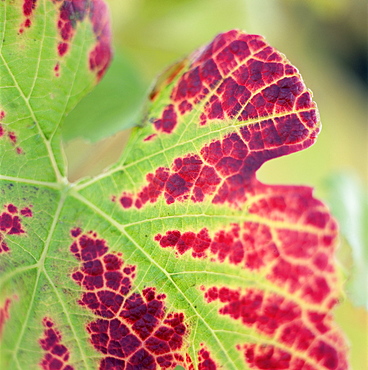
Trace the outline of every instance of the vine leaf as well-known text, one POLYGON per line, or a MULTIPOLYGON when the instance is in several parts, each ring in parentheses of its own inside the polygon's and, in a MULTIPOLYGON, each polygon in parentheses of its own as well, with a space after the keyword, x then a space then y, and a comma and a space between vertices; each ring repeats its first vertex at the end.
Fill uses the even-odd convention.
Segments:
POLYGON ((129 144, 118 163, 98 177, 70 184, 65 176, 66 170, 60 143, 60 123, 77 101, 102 78, 111 58, 108 12, 102 0, 7 0, 0 3, 1 54, 0 137, 1 148, 0 301, 1 368, 8 369, 174 369, 177 365, 189 369, 347 369, 345 338, 333 322, 331 310, 338 300, 340 289, 334 258, 338 226, 322 202, 314 198, 310 187, 261 184, 256 177, 256 170, 267 160, 301 150, 313 144, 319 131, 316 107, 297 70, 261 37, 234 30, 219 35, 209 44, 167 70, 160 78, 150 95, 145 117, 140 128, 135 128, 129 144))

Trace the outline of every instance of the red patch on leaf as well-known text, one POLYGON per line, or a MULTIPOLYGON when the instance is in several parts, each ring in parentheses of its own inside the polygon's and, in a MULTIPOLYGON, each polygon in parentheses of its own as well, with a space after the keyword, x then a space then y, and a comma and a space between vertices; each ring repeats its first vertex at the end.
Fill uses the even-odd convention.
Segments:
MULTIPOLYGON (((96 74, 98 81, 102 78, 110 62, 112 54, 111 49, 111 35, 109 13, 106 5, 103 0, 71 0, 53 1, 58 6, 59 16, 57 21, 57 25, 59 36, 59 40, 57 48, 59 56, 62 57, 69 51, 71 43, 73 39, 79 23, 84 21, 88 17, 92 25, 96 43, 89 54, 89 68, 96 74)), ((54 74, 59 77, 59 72, 54 74)))
POLYGON ((131 293, 132 284, 135 277, 135 266, 125 264, 120 254, 109 253, 106 241, 97 237, 96 233, 90 232, 82 235, 80 228, 76 228, 71 231, 74 241, 70 248, 75 257, 81 262, 80 267, 71 275, 74 281, 84 288, 84 292, 80 300, 79 304, 91 310, 98 318, 86 326, 92 344, 97 350, 105 355, 100 363, 100 369, 131 369, 135 368, 154 369, 158 367, 165 369, 173 369, 178 365, 183 365, 188 361, 182 356, 184 336, 188 335, 183 313, 173 312, 167 313, 165 306, 165 295, 156 293, 155 288, 147 287, 140 293, 131 293))
MULTIPOLYGON (((245 325, 253 328, 266 335, 273 336, 281 328, 286 328, 289 332, 291 323, 299 329, 299 330, 293 338, 295 347, 300 349, 302 345, 309 348, 309 344, 315 339, 315 335, 307 330, 303 335, 302 310, 298 305, 282 296, 274 294, 268 294, 261 290, 249 289, 243 294, 238 290, 234 290, 223 287, 222 288, 212 287, 207 290, 205 294, 205 298, 208 303, 217 300, 225 304, 219 311, 220 314, 227 315, 236 320, 240 320, 245 325)), ((281 334, 281 342, 291 345, 290 340, 283 340, 285 339, 281 334)))
POLYGON ((56 328, 54 322, 49 318, 45 317, 43 320, 44 332, 43 338, 40 339, 39 343, 43 350, 46 351, 39 365, 45 370, 74 370, 74 367, 68 364, 68 362, 70 355, 69 351, 66 346, 62 344, 62 337, 60 333, 56 328))
POLYGON ((288 350, 282 350, 274 346, 249 344, 243 347, 246 361, 252 368, 261 369, 316 369, 318 364, 328 369, 346 369, 347 364, 345 346, 342 336, 334 330, 330 324, 331 316, 327 311, 323 318, 326 330, 322 333, 316 323, 306 317, 303 306, 278 294, 265 292, 257 289, 247 289, 244 294, 240 290, 212 287, 205 292, 206 302, 219 301, 223 304, 219 310, 219 314, 229 316, 235 320, 240 320, 242 324, 284 345, 288 350), (298 357, 298 353, 303 353, 308 360, 298 357))
POLYGON ((241 224, 232 224, 228 230, 220 230, 211 235, 207 229, 203 228, 199 232, 172 230, 167 231, 165 235, 157 234, 154 239, 164 248, 174 248, 179 256, 188 252, 195 258, 209 258, 212 262, 228 263, 254 271, 267 271, 266 278, 273 283, 285 289, 290 293, 298 295, 307 302, 328 305, 334 305, 337 298, 333 287, 337 282, 336 272, 332 263, 334 256, 337 234, 336 223, 321 202, 313 198, 309 188, 301 187, 272 187, 263 187, 263 192, 258 193, 255 201, 249 204, 248 212, 258 217, 263 218, 264 222, 245 222, 241 224), (312 224, 310 215, 318 215, 319 221, 312 224), (290 229, 287 225, 294 224, 296 229, 290 229))
POLYGON ((165 109, 162 114, 161 118, 155 120, 153 123, 157 131, 159 131, 167 133, 171 133, 174 129, 177 123, 177 115, 175 111, 174 106, 170 103, 165 109))
POLYGON ((58 52, 60 56, 64 56, 68 50, 69 46, 68 43, 62 42, 61 41, 58 45, 58 52))
POLYGON ((214 370, 219 369, 215 362, 211 357, 209 350, 206 348, 204 347, 200 349, 198 353, 198 370, 214 370))
POLYGON ((209 95, 210 97, 205 105, 205 112, 201 118, 201 125, 206 124, 209 120, 224 119, 235 119, 242 121, 290 111, 294 107, 298 109, 302 106, 307 109, 315 109, 310 96, 300 79, 295 68, 289 64, 275 49, 267 45, 261 36, 244 34, 239 31, 232 31, 218 35, 201 53, 196 53, 189 70, 183 74, 172 93, 171 98, 179 105, 184 102, 196 105, 209 95), (307 94, 300 98, 303 102, 296 102, 302 94, 307 94))
POLYGON ((15 295, 13 299, 7 298, 6 297, 5 301, 1 307, 0 305, 0 340, 1 340, 4 327, 6 322, 9 320, 10 316, 10 306, 14 298, 16 299, 17 298, 15 295))
POLYGON ((33 215, 32 210, 28 207, 24 207, 26 208, 21 209, 20 212, 22 216, 27 217, 33 217, 33 215))
POLYGON ((1 122, 5 117, 6 116, 4 111, 0 111, 0 139, 2 138, 7 139, 10 144, 14 147, 17 154, 23 154, 23 149, 17 145, 17 137, 15 133, 15 132, 7 130, 1 123, 1 122))
POLYGON ((150 141, 154 139, 157 135, 158 134, 152 134, 150 135, 148 135, 145 139, 144 137, 143 141, 150 141))
POLYGON ((20 235, 25 233, 25 232, 21 223, 21 217, 32 217, 33 215, 31 209, 27 207, 24 208, 19 211, 17 207, 12 204, 4 205, 5 210, 0 214, 0 254, 5 252, 9 252, 10 250, 5 240, 6 235, 20 235))
POLYGON ((31 16, 36 7, 37 0, 24 0, 23 7, 23 13, 25 17, 31 16))
POLYGON ((59 77, 60 75, 59 71, 60 69, 60 64, 61 63, 57 62, 54 68, 54 72, 56 77, 59 77))
POLYGON ((179 255, 189 252, 195 258, 208 258, 213 262, 227 263, 238 265, 243 268, 266 273, 265 278, 289 294, 292 298, 256 289, 249 289, 244 292, 240 289, 230 289, 226 287, 212 287, 206 290, 203 286, 199 289, 205 292, 206 303, 216 301, 222 302, 218 313, 240 321, 246 326, 296 351, 305 352, 310 361, 306 361, 286 351, 274 348, 264 351, 248 345, 245 356, 251 368, 264 369, 272 368, 299 369, 316 369, 316 363, 328 369, 346 369, 346 346, 340 333, 334 328, 330 310, 337 302, 337 276, 333 264, 337 233, 337 226, 325 206, 319 201, 313 198, 311 188, 286 186, 262 186, 259 193, 255 192, 255 201, 248 200, 248 212, 256 216, 259 222, 245 222, 241 224, 232 224, 228 230, 220 230, 211 235, 205 227, 198 232, 173 230, 167 231, 165 235, 157 234, 154 239, 164 248, 174 248, 179 255))
MULTIPOLYGON (((272 345, 261 345, 251 344, 249 345, 244 345, 243 348, 245 359, 249 366, 253 369, 295 369, 316 370, 316 367, 306 364, 306 361, 299 358, 293 357, 289 352, 280 349, 272 345)), ((241 348, 239 345, 239 351, 241 348)))
MULTIPOLYGON (((193 110, 196 106, 205 101, 204 110, 200 117, 200 124, 203 125, 212 120, 234 120, 243 121, 258 119, 262 127, 262 117, 283 114, 303 110, 310 112, 315 112, 315 105, 312 101, 310 92, 305 87, 296 69, 276 50, 267 44, 261 36, 245 34, 238 30, 233 30, 219 35, 207 46, 193 53, 186 71, 182 74, 172 90, 169 105, 182 115, 193 110)), ((154 90, 153 94, 155 100, 161 89, 171 81, 165 81, 164 86, 158 85, 154 90)), ((178 68, 174 76, 181 72, 183 68, 178 68)))
POLYGON ((273 158, 299 150, 312 144, 310 137, 303 133, 292 143, 290 142, 294 129, 298 130, 297 125, 290 129, 287 136, 277 131, 271 122, 263 135, 258 124, 246 126, 240 129, 242 137, 235 133, 227 135, 223 140, 215 141, 201 149, 199 155, 190 154, 184 157, 175 159, 171 168, 159 167, 154 174, 150 173, 146 176, 147 184, 135 195, 124 193, 122 195, 132 198, 132 205, 138 208, 148 202, 155 203, 163 193, 167 204, 189 199, 195 202, 202 202, 211 195, 213 204, 220 204, 227 203, 235 207, 240 207, 249 197, 262 192, 269 192, 269 188, 258 181, 255 177, 255 173, 263 163, 273 158), (274 134, 273 138, 269 137, 270 133, 274 134))
POLYGON ((11 142, 15 145, 17 142, 17 138, 14 132, 8 132, 8 137, 11 142))
POLYGON ((141 191, 135 196, 125 192, 120 196, 120 202, 124 208, 128 208, 134 205, 136 208, 140 208, 148 202, 152 203, 156 202, 163 193, 168 205, 177 201, 183 201, 190 198, 193 202, 200 202, 204 200, 205 195, 213 194, 217 186, 221 180, 215 170, 206 164, 196 155, 190 155, 185 157, 176 159, 171 169, 160 167, 156 170, 155 174, 150 173, 147 176, 148 185, 143 187, 141 191), (131 198, 131 201, 126 201, 131 198))
MULTIPOLYGON (((187 63, 188 67, 172 88, 170 101, 162 108, 161 114, 151 120, 156 131, 170 133, 181 123, 181 116, 195 109, 202 113, 197 119, 202 126, 212 120, 222 120, 231 124, 234 120, 246 122, 237 132, 229 133, 220 140, 215 140, 199 149, 199 154, 189 153, 184 157, 176 158, 169 168, 160 166, 154 173, 146 175, 147 183, 134 195, 124 192, 124 196, 131 197, 133 207, 140 208, 149 201, 155 203, 163 193, 168 204, 178 201, 191 200, 195 202, 201 202, 209 198, 215 204, 228 204, 234 207, 240 208, 257 187, 263 186, 256 180, 255 173, 265 161, 307 148, 313 144, 319 131, 316 106, 296 69, 288 63, 282 55, 270 46, 259 36, 245 34, 239 31, 232 31, 219 35, 207 47, 195 52, 187 63), (177 164, 194 158, 203 171, 202 176, 199 172, 188 182, 185 170, 177 171, 177 164)), ((159 90, 155 88, 155 100, 159 90)))
POLYGON ((32 23, 31 19, 33 18, 33 13, 36 8, 37 4, 37 0, 24 0, 23 5, 23 14, 25 18, 25 19, 21 25, 19 31, 19 33, 23 33, 25 29, 30 28, 32 23))
POLYGON ((69 44, 72 40, 76 31, 78 23, 84 20, 89 8, 89 3, 85 0, 65 0, 63 1, 55 1, 53 2, 59 6, 59 16, 57 22, 57 26, 60 38, 58 45, 58 52, 60 56, 64 56, 69 48, 69 44))
POLYGON ((241 290, 235 290, 224 287, 220 288, 212 287, 206 291, 205 296, 206 302, 220 301, 222 305, 219 310, 219 314, 228 316, 235 320, 239 320, 244 325, 279 343, 284 345, 287 351, 271 346, 259 345, 244 345, 245 359, 252 368, 265 369, 302 369, 306 368, 311 369, 316 369, 317 364, 329 369, 346 369, 346 354, 344 341, 341 335, 334 330, 331 324, 332 318, 330 314, 326 312, 322 320, 324 328, 322 333, 320 329, 320 321, 316 326, 316 322, 307 317, 303 306, 283 296, 274 293, 270 293, 257 289, 247 289, 244 294, 241 290), (298 353, 303 353, 308 360, 298 357, 298 353))
POLYGON ((348 366, 345 355, 342 351, 338 351, 331 346, 321 341, 316 340, 316 345, 311 347, 306 357, 298 357, 297 353, 290 352, 287 350, 278 348, 277 346, 266 344, 249 344, 237 347, 239 350, 243 351, 245 360, 252 369, 285 369, 294 370, 298 369, 309 370, 325 369, 330 370, 346 370, 348 366))
POLYGON ((89 61, 90 69, 96 73, 98 80, 100 80, 108 68, 112 56, 111 45, 111 40, 110 19, 108 9, 104 1, 102 0, 94 0, 91 7, 90 16, 96 38, 96 45, 89 55, 89 61))

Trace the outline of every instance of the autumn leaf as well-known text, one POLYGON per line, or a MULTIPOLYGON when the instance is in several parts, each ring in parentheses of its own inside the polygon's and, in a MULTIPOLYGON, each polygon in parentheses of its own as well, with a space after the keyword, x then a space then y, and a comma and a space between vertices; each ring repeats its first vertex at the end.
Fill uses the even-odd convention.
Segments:
POLYGON ((341 293, 334 255, 337 243, 337 225, 325 205, 313 197, 311 188, 303 186, 266 185, 257 180, 256 172, 265 161, 304 149, 313 144, 320 130, 316 106, 296 69, 261 37, 234 30, 219 35, 207 45, 167 70, 158 80, 149 97, 145 114, 118 163, 97 177, 69 184, 60 138, 61 124, 67 113, 102 77, 110 61, 111 54, 108 12, 102 0, 6 0, 1 2, 0 107, 1 130, 0 301, 1 369, 174 369, 177 365, 189 369, 348 369, 345 339, 333 320, 332 311, 341 293))

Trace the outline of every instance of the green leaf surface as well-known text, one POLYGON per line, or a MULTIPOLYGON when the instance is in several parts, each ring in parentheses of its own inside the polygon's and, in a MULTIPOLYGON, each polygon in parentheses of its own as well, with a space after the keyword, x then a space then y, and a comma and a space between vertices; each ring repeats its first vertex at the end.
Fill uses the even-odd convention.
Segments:
POLYGON ((348 367, 344 336, 333 322, 331 310, 340 297, 340 287, 334 259, 338 226, 322 202, 314 198, 310 187, 261 184, 256 177, 256 171, 265 161, 304 149, 313 144, 320 130, 316 107, 297 70, 261 37, 234 30, 219 35, 210 43, 168 69, 159 79, 151 93, 140 128, 135 128, 129 143, 120 160, 108 171, 95 178, 73 183, 67 181, 60 142, 60 123, 71 108, 102 77, 110 58, 110 34, 105 5, 101 0, 59 1, 1 1, 1 92, 0 99, 2 172, 1 176, 0 251, 0 326, 1 344, 0 367, 6 369, 173 369, 178 365, 188 369, 344 369, 348 367))

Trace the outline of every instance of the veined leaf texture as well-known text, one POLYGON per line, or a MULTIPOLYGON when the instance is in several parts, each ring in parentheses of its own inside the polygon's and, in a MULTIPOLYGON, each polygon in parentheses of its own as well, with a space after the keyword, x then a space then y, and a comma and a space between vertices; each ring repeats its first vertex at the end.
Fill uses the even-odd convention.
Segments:
POLYGON ((272 369, 335 370, 348 368, 345 339, 333 320, 331 312, 341 293, 334 255, 337 243, 337 225, 325 205, 313 196, 311 187, 302 186, 266 185, 257 180, 256 171, 268 160, 307 148, 315 142, 320 129, 317 109, 296 68, 261 37, 236 30, 217 35, 210 43, 168 69, 158 80, 148 99, 146 112, 119 161, 98 177, 69 184, 60 139, 60 126, 64 117, 83 96, 103 77, 111 58, 111 36, 108 11, 102 0, 6 0, 0 3, 1 57, 0 130, 1 158, 0 269, 0 304, 1 368, 6 369, 173 369, 179 365, 187 369, 272 369))

